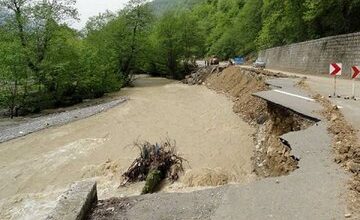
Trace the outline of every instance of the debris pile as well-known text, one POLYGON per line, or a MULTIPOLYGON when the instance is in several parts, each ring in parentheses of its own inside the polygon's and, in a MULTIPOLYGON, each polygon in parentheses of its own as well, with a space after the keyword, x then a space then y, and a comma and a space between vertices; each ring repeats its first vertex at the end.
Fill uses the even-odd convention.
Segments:
POLYGON ((191 85, 199 85, 203 84, 210 75, 215 73, 219 73, 224 70, 224 67, 216 66, 206 66, 208 67, 203 67, 199 68, 194 72, 189 75, 187 75, 183 81, 183 83, 191 85))
POLYGON ((280 72, 272 72, 267 70, 255 68, 244 68, 242 67, 241 69, 249 71, 254 73, 258 75, 261 75, 269 77, 280 78, 286 78, 295 77, 295 78, 298 76, 293 75, 295 76, 290 76, 280 72))
POLYGON ((316 123, 298 115, 283 107, 270 103, 268 103, 267 111, 269 115, 269 119, 263 125, 259 127, 258 132, 255 136, 258 143, 256 149, 254 156, 254 171, 257 175, 266 177, 273 176, 271 177, 277 176, 286 175, 298 168, 298 163, 299 159, 291 155, 291 146, 284 140, 279 137, 282 135, 291 132, 305 129, 316 123))
POLYGON ((140 155, 132 164, 129 168, 122 176, 124 180, 120 186, 126 186, 126 184, 131 183, 142 181, 146 181, 145 187, 143 189, 142 194, 145 194, 154 192, 161 181, 166 178, 173 182, 178 180, 180 173, 183 172, 183 163, 184 159, 178 155, 177 156, 175 142, 173 142, 168 139, 164 142, 159 144, 158 143, 154 144, 148 143, 150 142, 136 143, 135 146, 140 150, 140 155))
POLYGON ((90 213, 92 213, 86 218, 90 220, 109 219, 126 219, 125 217, 123 218, 116 218, 112 216, 124 216, 127 210, 131 208, 134 205, 133 202, 126 198, 111 198, 107 200, 100 200, 96 203, 94 204, 90 213))
POLYGON ((337 106, 332 105, 332 103, 326 98, 319 96, 314 97, 325 107, 322 113, 330 123, 330 125, 328 129, 330 133, 334 135, 334 146, 337 154, 335 158, 335 162, 342 164, 348 168, 352 173, 359 175, 360 173, 360 146, 359 141, 357 135, 357 131, 348 123, 343 115, 337 106))

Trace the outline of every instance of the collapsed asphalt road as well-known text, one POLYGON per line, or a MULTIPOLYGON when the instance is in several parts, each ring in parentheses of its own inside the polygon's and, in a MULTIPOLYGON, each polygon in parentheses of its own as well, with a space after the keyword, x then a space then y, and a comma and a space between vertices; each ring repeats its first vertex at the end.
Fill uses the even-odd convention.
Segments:
MULTIPOLYGON (((125 146, 120 152, 118 147, 120 142, 133 140, 134 131, 140 127, 149 132, 151 139, 156 140, 158 132, 167 125, 161 124, 164 118, 171 120, 171 115, 163 114, 167 111, 161 103, 176 101, 170 110, 177 115, 174 120, 182 116, 189 127, 184 131, 184 126, 170 126, 178 140, 189 140, 179 146, 188 146, 180 151, 196 157, 192 159, 197 166, 226 164, 230 166, 242 158, 238 177, 245 179, 250 177, 249 156, 251 152, 249 137, 238 135, 246 128, 249 133, 253 130, 233 114, 230 101, 221 95, 208 90, 203 86, 197 86, 192 90, 187 90, 187 85, 169 84, 153 85, 151 81, 146 81, 132 92, 137 95, 134 103, 114 109, 107 113, 99 115, 86 121, 79 121, 72 125, 42 131, 41 134, 52 134, 48 136, 41 136, 37 133, 2 145, 2 152, 7 152, 6 157, 0 167, 9 178, 3 179, 5 183, 12 179, 11 191, 6 190, 6 184, 1 188, 3 195, 8 195, 7 199, 1 201, 3 218, 31 217, 36 212, 44 213, 54 205, 50 200, 55 198, 63 190, 62 186, 76 180, 105 174, 111 180, 101 180, 100 192, 103 198, 114 196, 120 196, 124 193, 117 189, 117 176, 112 172, 121 173, 118 166, 132 160, 131 156, 122 159, 119 164, 109 159, 104 165, 96 166, 108 156, 120 153, 135 156, 134 152, 125 146), (24 149, 16 157, 21 159, 25 154, 30 160, 16 160, 11 164, 6 161, 15 149, 24 149), (67 137, 77 141, 80 135, 82 141, 71 143, 63 148, 67 137), (119 131, 127 125, 126 136, 119 137, 119 131), (43 176, 44 170, 48 173, 55 170, 60 176, 54 175, 43 176), (188 103, 203 100, 196 104, 196 108, 189 108, 188 103), (145 121, 153 129, 156 123, 158 131, 146 129, 145 121), (52 147, 44 154, 40 153, 49 143, 52 147), (237 143, 248 144, 240 152, 237 143), (144 92, 153 98, 138 96, 144 92), (197 137, 189 137, 189 128, 197 137), (212 158, 203 154, 204 150, 214 157, 212 158), (96 165, 87 166, 92 159, 96 165), (24 145, 33 147, 30 152, 24 145), (226 151, 218 146, 228 146, 226 151), (214 160, 221 155, 224 160, 214 160), (207 116, 213 120, 203 121, 207 116), (114 121, 118 123, 113 126, 108 127, 114 121), (146 111, 150 105, 153 111, 146 111), (195 138, 201 138, 193 145, 195 138), (31 154, 38 154, 34 160, 31 154), (30 172, 35 168, 40 172, 30 172), (183 100, 179 105, 179 96, 183 100), (107 154, 97 152, 100 149, 107 154), (80 170, 74 167, 88 168, 80 170), (98 124, 99 120, 107 123, 98 124), (198 161, 199 155, 204 159, 198 161), (66 171, 60 174, 57 170, 66 171), (159 98, 159 94, 166 95, 159 98), (210 130, 207 123, 211 123, 210 130), (22 191, 21 195, 15 192, 22 191), (200 114, 195 117, 195 112, 200 114), (139 115, 144 117, 139 120, 139 115), (40 164, 45 159, 46 163, 40 164), (202 151, 199 147, 205 147, 202 151)), ((319 121, 315 125, 303 130, 289 133, 282 136, 292 149, 292 154, 299 158, 299 169, 283 177, 261 179, 255 182, 243 181, 243 183, 189 193, 166 194, 162 193, 138 197, 129 197, 125 199, 127 205, 115 210, 119 211, 106 213, 106 219, 267 219, 341 219, 350 214, 346 207, 345 194, 347 177, 343 170, 334 163, 331 151, 331 137, 326 130, 327 124, 318 112, 322 107, 313 101, 308 93, 295 87, 297 80, 291 79, 268 80, 268 84, 274 89, 254 94, 260 98, 283 107, 295 113, 319 121)), ((123 204, 121 198, 118 204, 123 204)), ((180 123, 176 120, 172 124, 180 123)))
MULTIPOLYGON (((287 142, 292 149, 291 153, 299 159, 299 169, 286 176, 274 178, 268 178, 246 184, 229 185, 214 189, 205 190, 192 193, 174 194, 161 193, 139 197, 131 197, 126 199, 128 206, 124 206, 119 212, 107 212, 108 219, 214 219, 294 219, 342 219, 346 217, 354 217, 347 208, 346 201, 346 184, 348 177, 344 170, 334 162, 331 145, 332 138, 327 131, 327 121, 320 115, 321 105, 313 100, 308 92, 300 89, 295 86, 300 79, 279 79, 267 81, 273 90, 253 94, 270 103, 274 103, 302 116, 317 121, 317 123, 305 130, 298 131, 285 134, 281 138, 287 142)), ((124 202, 120 199, 118 204, 124 202)))

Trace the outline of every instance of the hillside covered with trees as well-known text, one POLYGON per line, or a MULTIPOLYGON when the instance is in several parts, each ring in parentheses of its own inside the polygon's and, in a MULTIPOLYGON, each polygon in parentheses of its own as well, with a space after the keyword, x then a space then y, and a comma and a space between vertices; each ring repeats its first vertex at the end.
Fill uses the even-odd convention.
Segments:
POLYGON ((253 54, 260 49, 332 35, 360 31, 360 16, 356 15, 360 8, 360 1, 356 0, 185 0, 156 0, 150 3, 143 0, 131 0, 124 9, 116 13, 105 13, 90 19, 83 31, 74 30, 67 25, 67 21, 78 18, 73 0, 0 0, 0 28, 0 108, 6 109, 10 116, 38 112, 43 109, 69 105, 80 102, 84 99, 100 97, 106 93, 118 90, 130 83, 133 74, 144 73, 181 79, 190 70, 195 59, 212 55, 216 55, 224 59, 237 55, 253 54))

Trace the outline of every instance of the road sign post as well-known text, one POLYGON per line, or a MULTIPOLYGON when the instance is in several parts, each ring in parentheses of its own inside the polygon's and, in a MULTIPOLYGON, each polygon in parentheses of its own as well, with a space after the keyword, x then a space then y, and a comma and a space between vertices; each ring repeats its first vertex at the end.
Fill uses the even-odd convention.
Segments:
POLYGON ((329 73, 331 74, 329 75, 334 77, 334 94, 333 92, 334 97, 336 97, 337 91, 336 92, 337 88, 336 81, 337 76, 343 75, 342 74, 342 63, 333 63, 331 64, 330 65, 330 70, 329 73))
POLYGON ((355 82, 358 77, 359 77, 360 73, 360 68, 357 66, 353 66, 352 69, 352 99, 356 99, 355 94, 355 82))
POLYGON ((353 79, 352 82, 352 99, 355 99, 355 79, 353 79))
POLYGON ((335 74, 334 79, 334 91, 333 96, 336 97, 337 91, 337 84, 336 86, 337 79, 336 81, 337 77, 335 74))

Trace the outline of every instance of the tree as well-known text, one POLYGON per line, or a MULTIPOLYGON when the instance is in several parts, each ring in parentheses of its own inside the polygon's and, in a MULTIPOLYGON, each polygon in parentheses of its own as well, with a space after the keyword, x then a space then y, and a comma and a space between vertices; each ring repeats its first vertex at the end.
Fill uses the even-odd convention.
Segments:
POLYGON ((76 0, 0 0, 0 86, 0 105, 9 109, 10 115, 15 115, 19 112, 33 112, 46 108, 72 104, 80 101, 84 98, 94 98, 119 89, 130 83, 135 73, 147 73, 181 79, 189 72, 196 58, 215 55, 225 59, 239 55, 249 55, 258 50, 335 34, 349 33, 360 30, 360 17, 356 16, 360 8, 360 0, 194 0, 156 0, 151 2, 144 0, 131 0, 124 9, 117 13, 107 12, 94 17, 89 20, 83 33, 70 29, 64 21, 77 18, 77 12, 74 6, 76 0), (154 9, 158 10, 153 17, 154 9))
POLYGON ((111 20, 99 30, 90 31, 87 36, 83 41, 83 47, 81 51, 81 65, 83 68, 84 76, 81 82, 81 90, 86 91, 91 91, 92 97, 101 97, 104 93, 113 91, 123 86, 125 79, 121 72, 121 65, 120 61, 126 47, 127 47, 121 39, 125 38, 127 34, 125 22, 123 18, 118 17, 111 20))
POLYGON ((350 32, 359 31, 360 19, 357 13, 360 8, 360 1, 356 0, 327 0, 329 1, 321 0, 316 1, 312 0, 306 0, 304 4, 306 10, 303 17, 309 26, 309 32, 311 38, 316 38, 331 35, 341 34, 350 32))
POLYGON ((121 13, 125 20, 126 26, 130 34, 124 39, 121 40, 125 41, 128 46, 126 55, 122 57, 120 61, 121 65, 120 71, 124 76, 127 83, 131 81, 133 73, 135 67, 134 65, 137 59, 137 55, 143 52, 141 46, 141 42, 144 38, 148 29, 151 19, 151 13, 148 4, 146 4, 147 0, 130 0, 127 5, 125 9, 121 13))
POLYGON ((284 18, 285 12, 284 5, 284 1, 280 0, 263 0, 262 15, 263 24, 261 30, 257 39, 256 38, 257 44, 259 49, 262 49, 281 45, 285 43, 285 38, 284 34, 286 34, 284 31, 284 18))
POLYGON ((198 21, 195 16, 188 11, 183 11, 176 15, 176 18, 179 22, 178 26, 179 40, 179 48, 183 50, 180 52, 185 74, 191 70, 191 66, 195 66, 195 58, 202 56, 202 51, 205 44, 205 38, 200 30, 198 21))
MULTIPOLYGON (((4 28, 9 40, 2 38, 0 43, 10 44, 13 52, 4 54, 4 62, 2 62, 3 68, 9 70, 4 72, 8 77, 2 79, 2 83, 13 88, 11 93, 3 93, 10 94, 15 97, 22 92, 21 106, 16 108, 28 108, 22 111, 37 111, 43 106, 44 108, 52 106, 53 101, 51 98, 45 98, 55 93, 53 87, 54 83, 48 80, 57 78, 50 75, 56 72, 48 70, 55 68, 49 68, 49 61, 55 58, 50 56, 58 55, 60 51, 49 53, 55 46, 50 44, 57 41, 54 38, 55 34, 60 28, 59 23, 68 18, 75 18, 77 13, 74 7, 75 0, 43 0, 39 1, 21 0, 1 0, 0 5, 3 10, 7 11, 8 16, 4 24, 4 28), (5 68, 11 64, 19 68, 5 68), (37 84, 35 87, 34 82, 37 84)), ((59 47, 54 50, 59 50, 59 47)))
POLYGON ((90 17, 86 24, 85 29, 85 34, 88 35, 96 31, 100 31, 112 20, 116 19, 116 14, 113 13, 109 11, 107 11, 105 12, 100 14, 96 16, 90 17))
POLYGON ((5 7, 13 13, 14 15, 13 29, 20 41, 21 45, 26 52, 27 58, 27 64, 39 79, 39 83, 42 80, 39 74, 40 70, 39 66, 43 60, 45 56, 49 41, 51 40, 54 24, 68 17, 75 18, 77 14, 75 7, 74 9, 75 0, 44 0, 35 2, 28 0, 0 0, 0 6, 5 7), (33 31, 26 31, 26 29, 30 29, 33 31))
POLYGON ((155 34, 157 40, 156 44, 156 48, 159 52, 159 59, 160 63, 163 63, 165 67, 165 71, 171 76, 175 78, 181 78, 178 74, 178 61, 180 56, 180 52, 179 43, 180 39, 178 30, 180 26, 179 20, 176 17, 175 12, 166 12, 159 21, 156 28, 156 36, 155 34))
POLYGON ((11 118, 18 115, 18 111, 20 108, 24 98, 27 92, 27 79, 28 81, 27 68, 24 53, 19 43, 10 36, 4 31, 0 31, 0 35, 2 40, 0 42, 0 107, 8 108, 11 118))
POLYGON ((232 46, 230 37, 229 32, 233 25, 233 20, 237 13, 239 9, 238 8, 237 0, 226 1, 222 0, 216 3, 213 7, 213 12, 210 13, 210 21, 212 21, 213 28, 209 34, 208 33, 207 43, 209 47, 208 55, 215 55, 224 59, 229 57, 232 52, 228 50, 232 46))
POLYGON ((46 55, 41 65, 41 71, 44 77, 44 83, 47 93, 53 101, 55 106, 67 106, 81 101, 82 100, 78 91, 78 86, 84 73, 81 71, 79 58, 80 58, 79 40, 77 37, 77 33, 65 26, 61 25, 56 28, 49 43, 46 55))
POLYGON ((248 0, 240 11, 236 18, 233 26, 230 32, 231 37, 236 38, 234 49, 237 55, 245 55, 250 53, 256 50, 255 40, 259 34, 262 27, 262 23, 261 10, 260 10, 263 6, 263 0, 248 0))

